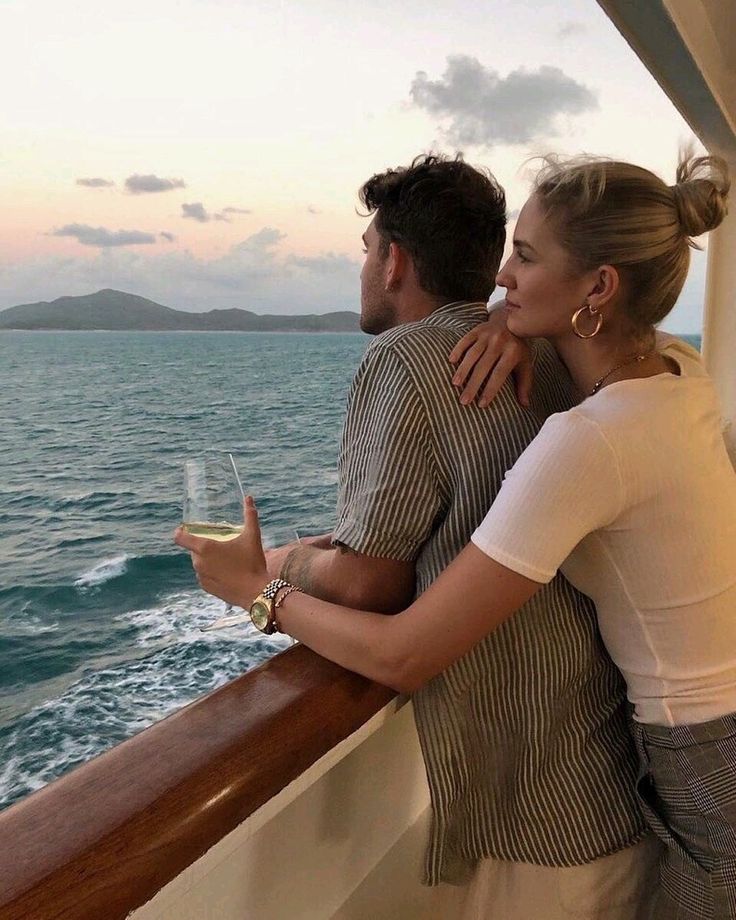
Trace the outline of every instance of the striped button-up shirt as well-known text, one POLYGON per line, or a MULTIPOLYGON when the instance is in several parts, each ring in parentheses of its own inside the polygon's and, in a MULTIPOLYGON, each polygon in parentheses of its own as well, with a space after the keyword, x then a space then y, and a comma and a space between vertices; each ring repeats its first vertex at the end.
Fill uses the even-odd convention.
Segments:
MULTIPOLYGON (((635 758, 627 729, 624 683, 601 645, 592 604, 559 575, 501 627, 413 695, 415 718, 427 770, 433 814, 425 871, 427 882, 461 881, 479 860, 486 857, 551 866, 574 866, 617 851, 642 837, 645 828, 634 797, 635 758)), ((415 561, 417 595, 431 583, 466 544, 498 492, 504 476, 550 414, 570 407, 575 399, 572 386, 551 346, 535 341, 535 385, 530 409, 520 407, 508 382, 488 409, 461 405, 451 382, 450 352, 461 336, 487 317, 483 305, 457 302, 443 307, 421 321, 400 326, 378 336, 368 348, 351 387, 339 461, 340 488, 334 541, 365 555, 415 561)), ((462 615, 462 597, 447 614, 451 619, 462 615)))

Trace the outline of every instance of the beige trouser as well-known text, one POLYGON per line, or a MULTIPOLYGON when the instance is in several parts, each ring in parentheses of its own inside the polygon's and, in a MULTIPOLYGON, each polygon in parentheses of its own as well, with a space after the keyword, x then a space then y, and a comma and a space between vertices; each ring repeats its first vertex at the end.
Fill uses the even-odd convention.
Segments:
POLYGON ((651 834, 638 844, 585 865, 569 868, 552 868, 487 859, 480 863, 470 883, 457 916, 463 920, 646 920, 658 885, 657 865, 662 846, 651 834))

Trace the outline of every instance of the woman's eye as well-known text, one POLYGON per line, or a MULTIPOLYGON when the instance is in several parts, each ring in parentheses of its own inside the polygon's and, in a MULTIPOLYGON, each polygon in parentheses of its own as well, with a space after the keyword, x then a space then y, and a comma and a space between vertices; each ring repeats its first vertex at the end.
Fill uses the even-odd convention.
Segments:
POLYGON ((521 252, 517 252, 518 257, 521 262, 524 263, 528 263, 530 260, 521 252))

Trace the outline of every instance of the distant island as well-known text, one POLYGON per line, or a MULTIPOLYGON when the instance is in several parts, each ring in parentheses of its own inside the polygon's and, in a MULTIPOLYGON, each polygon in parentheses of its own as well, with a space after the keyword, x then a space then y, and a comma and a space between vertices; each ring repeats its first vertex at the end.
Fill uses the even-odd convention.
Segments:
POLYGON ((110 289, 104 289, 92 294, 75 297, 60 297, 53 301, 18 305, 0 311, 0 329, 73 331, 90 330, 119 331, 235 331, 258 332, 359 332, 359 313, 347 311, 333 312, 320 315, 261 315, 242 309, 222 309, 199 313, 176 310, 136 295, 110 289))

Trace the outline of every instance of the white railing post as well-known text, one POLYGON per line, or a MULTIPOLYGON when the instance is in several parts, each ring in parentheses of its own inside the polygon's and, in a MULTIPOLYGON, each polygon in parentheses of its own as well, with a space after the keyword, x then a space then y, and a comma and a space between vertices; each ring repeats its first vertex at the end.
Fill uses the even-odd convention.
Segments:
POLYGON ((729 163, 734 187, 731 199, 730 213, 719 228, 711 234, 709 238, 703 328, 703 354, 705 363, 717 387, 726 426, 726 441, 732 461, 736 468, 736 157, 729 163))

